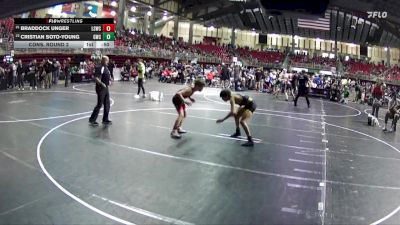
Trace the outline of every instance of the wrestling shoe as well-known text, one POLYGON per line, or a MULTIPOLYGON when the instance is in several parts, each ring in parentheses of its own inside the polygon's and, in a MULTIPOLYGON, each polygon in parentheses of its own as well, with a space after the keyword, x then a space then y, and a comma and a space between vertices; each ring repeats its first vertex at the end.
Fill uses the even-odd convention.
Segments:
POLYGON ((108 120, 101 122, 105 125, 112 125, 112 121, 108 120))
POLYGON ((241 133, 239 132, 235 132, 234 134, 230 135, 230 137, 235 138, 237 138, 241 136, 241 133))
POLYGON ((241 146, 246 147, 250 147, 254 146, 254 142, 252 141, 247 141, 247 142, 241 145, 241 146))
POLYGON ((178 131, 179 134, 183 134, 188 132, 187 131, 180 128, 179 127, 178 131))
POLYGON ((89 124, 92 126, 99 126, 99 123, 95 121, 89 121, 89 124))
POLYGON ((180 139, 182 136, 180 134, 179 135, 177 131, 172 131, 174 132, 171 132, 170 136, 171 134, 171 138, 178 139, 180 139))

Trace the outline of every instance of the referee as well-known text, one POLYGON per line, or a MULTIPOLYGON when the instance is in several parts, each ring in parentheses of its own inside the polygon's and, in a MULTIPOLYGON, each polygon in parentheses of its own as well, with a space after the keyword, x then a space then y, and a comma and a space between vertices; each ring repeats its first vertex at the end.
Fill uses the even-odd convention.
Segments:
POLYGON ((109 70, 108 67, 109 59, 107 56, 103 56, 101 60, 101 65, 97 66, 95 69, 95 79, 96 85, 97 103, 89 120, 90 125, 95 126, 96 126, 100 125, 96 122, 101 106, 104 105, 103 120, 103 124, 107 125, 111 125, 112 123, 109 119, 108 117, 110 108, 110 99, 108 87, 110 84, 111 79, 111 75, 109 70))
POLYGON ((298 99, 300 96, 305 97, 307 102, 308 108, 310 108, 310 102, 308 98, 308 88, 310 85, 309 83, 310 81, 308 77, 305 73, 304 70, 297 79, 298 85, 298 91, 296 96, 294 100, 294 105, 296 108, 298 99), (308 87, 307 86, 308 84, 308 87))

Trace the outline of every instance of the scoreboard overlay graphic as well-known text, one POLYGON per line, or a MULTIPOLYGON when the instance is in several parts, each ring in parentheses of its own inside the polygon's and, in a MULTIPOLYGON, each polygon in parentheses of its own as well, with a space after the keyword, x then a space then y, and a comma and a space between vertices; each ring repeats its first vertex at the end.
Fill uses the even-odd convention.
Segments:
POLYGON ((114 19, 110 18, 99 18, 95 19, 77 18, 46 18, 42 19, 38 18, 31 18, 27 19, 23 18, 14 18, 14 49, 39 48, 68 48, 72 49, 81 48, 114 48, 115 34, 115 28, 114 19))

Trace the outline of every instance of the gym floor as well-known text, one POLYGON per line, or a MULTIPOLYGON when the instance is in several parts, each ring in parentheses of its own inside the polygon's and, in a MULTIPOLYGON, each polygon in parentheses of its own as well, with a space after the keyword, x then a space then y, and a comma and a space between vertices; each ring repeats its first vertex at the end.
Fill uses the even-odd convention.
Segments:
MULTIPOLYGON (((343 105, 311 97, 311 108, 308 108, 304 98, 300 98, 296 108, 282 96, 277 100, 270 95, 251 92, 243 92, 253 97, 258 107, 249 125, 256 141, 255 147, 248 148, 240 146, 246 139, 233 139, 228 136, 235 131, 233 118, 221 124, 216 124, 216 120, 228 114, 229 106, 219 98, 219 89, 207 88, 193 97, 198 101, 189 108, 183 128, 189 131, 181 140, 171 139, 169 134, 177 114, 171 102, 172 95, 183 86, 171 84, 161 84, 153 80, 145 83, 146 91, 162 91, 166 98, 161 102, 133 98, 138 87, 131 83, 116 83, 110 88, 113 101, 110 118, 114 123, 110 126, 92 127, 88 125, 88 118, 95 104, 94 84, 79 84, 70 88, 58 87, 48 90, 0 93, 0 220, 2 224, 249 224, 400 224, 400 137, 395 133, 383 133, 381 128, 368 126, 365 111, 370 107, 353 103, 343 105)), ((381 109, 379 117, 384 118, 385 109, 381 109)))

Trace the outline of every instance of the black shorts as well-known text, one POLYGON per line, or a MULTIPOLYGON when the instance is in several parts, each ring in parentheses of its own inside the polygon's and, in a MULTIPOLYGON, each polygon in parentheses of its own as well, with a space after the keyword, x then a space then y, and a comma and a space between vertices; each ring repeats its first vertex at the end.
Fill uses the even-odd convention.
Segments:
POLYGON ((185 111, 186 107, 185 103, 182 101, 178 95, 175 95, 172 99, 172 101, 177 111, 180 112, 181 110, 185 111))
POLYGON ((294 88, 295 90, 296 86, 295 82, 291 82, 291 86, 293 90, 294 88))
POLYGON ((286 90, 290 90, 288 91, 292 90, 292 84, 291 83, 287 83, 286 86, 286 90))
POLYGON ((220 80, 225 81, 230 79, 229 76, 222 76, 221 75, 220 80))
POLYGON ((286 83, 282 83, 280 84, 281 92, 282 93, 284 93, 286 91, 287 85, 286 83))
POLYGON ((244 109, 249 110, 253 113, 254 113, 255 109, 256 111, 257 106, 255 102, 253 101, 251 101, 251 102, 247 104, 244 108, 244 109))

